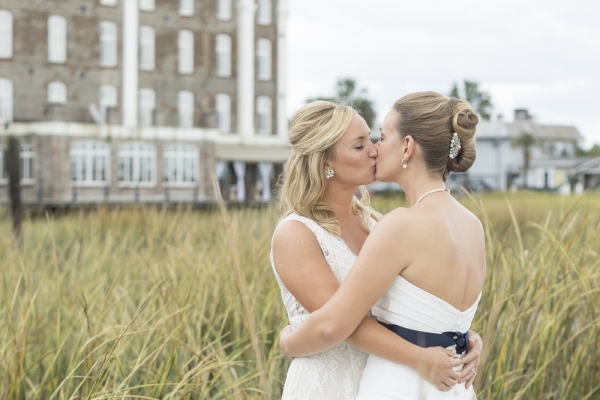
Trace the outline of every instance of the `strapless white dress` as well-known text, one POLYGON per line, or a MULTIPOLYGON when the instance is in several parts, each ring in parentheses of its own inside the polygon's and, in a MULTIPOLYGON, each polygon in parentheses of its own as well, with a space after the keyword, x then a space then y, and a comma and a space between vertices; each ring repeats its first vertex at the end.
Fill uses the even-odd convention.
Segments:
MULTIPOLYGON (((399 275, 392 286, 376 304, 372 309, 372 313, 380 321, 419 331, 437 333, 452 331, 466 332, 470 329, 481 295, 478 296, 477 300, 470 308, 463 312, 458 310, 445 301, 414 285, 399 275)), ((463 383, 455 385, 450 391, 444 393, 422 378, 415 369, 388 361, 376 356, 370 355, 364 370, 357 400, 378 400, 382 399, 397 400, 408 399, 412 400, 459 399, 476 399, 472 385, 467 391, 463 383)))

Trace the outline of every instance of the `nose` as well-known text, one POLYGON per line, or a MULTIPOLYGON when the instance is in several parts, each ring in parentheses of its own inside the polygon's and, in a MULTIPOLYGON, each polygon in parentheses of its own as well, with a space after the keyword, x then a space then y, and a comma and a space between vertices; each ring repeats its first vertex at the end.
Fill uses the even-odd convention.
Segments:
POLYGON ((376 158, 378 154, 378 145, 379 142, 376 143, 378 144, 373 144, 373 143, 370 144, 369 153, 369 157, 374 158, 376 158))

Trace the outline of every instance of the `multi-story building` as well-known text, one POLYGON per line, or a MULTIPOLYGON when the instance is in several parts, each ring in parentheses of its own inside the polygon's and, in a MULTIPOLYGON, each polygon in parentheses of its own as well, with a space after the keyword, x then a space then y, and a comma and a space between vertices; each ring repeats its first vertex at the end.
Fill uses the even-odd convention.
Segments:
MULTIPOLYGON (((214 182, 218 181, 227 199, 248 200, 268 200, 274 180, 289 153, 285 107, 286 5, 282 0, 0 0, 0 147, 8 135, 20 137, 23 201, 40 203, 126 201, 200 201, 215 199, 214 182)), ((6 174, 4 162, 0 162, 0 198, 6 199, 6 174)))

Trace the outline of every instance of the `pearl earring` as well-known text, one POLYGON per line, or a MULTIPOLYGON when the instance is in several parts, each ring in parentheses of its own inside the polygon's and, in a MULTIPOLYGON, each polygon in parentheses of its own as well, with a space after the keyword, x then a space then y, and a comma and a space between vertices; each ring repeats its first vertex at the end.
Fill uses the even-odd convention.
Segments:
POLYGON ((335 174, 334 170, 332 168, 328 167, 325 171, 326 178, 328 179, 332 178, 335 174))
POLYGON ((404 158, 403 158, 401 162, 402 164, 402 168, 405 169, 408 167, 406 162, 404 158))

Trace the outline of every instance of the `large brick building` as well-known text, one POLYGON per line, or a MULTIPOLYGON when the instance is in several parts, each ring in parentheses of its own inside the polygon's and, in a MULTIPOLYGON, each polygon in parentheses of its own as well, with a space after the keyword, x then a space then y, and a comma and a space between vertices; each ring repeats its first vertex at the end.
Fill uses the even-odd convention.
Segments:
MULTIPOLYGON (((21 143, 21 172, 24 201, 34 203, 153 201, 200 201, 215 199, 213 181, 218 179, 225 198, 241 200, 268 200, 275 177, 288 154, 285 108, 285 75, 286 17, 285 0, 0 0, 0 145, 3 149, 7 135, 19 136, 21 143)), ((4 159, 0 162, 0 198, 6 199, 7 180, 4 159)))

